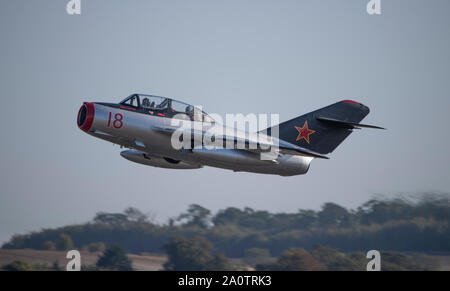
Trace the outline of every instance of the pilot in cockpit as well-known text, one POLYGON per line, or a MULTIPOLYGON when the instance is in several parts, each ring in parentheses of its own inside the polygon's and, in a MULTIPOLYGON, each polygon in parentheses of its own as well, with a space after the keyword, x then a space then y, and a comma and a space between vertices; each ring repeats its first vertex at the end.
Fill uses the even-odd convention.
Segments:
POLYGON ((142 101, 142 107, 146 108, 150 108, 150 103, 148 98, 144 98, 142 101))
POLYGON ((193 119, 194 113, 194 107, 192 105, 188 105, 185 110, 185 113, 192 119, 193 119))
POLYGON ((142 103, 142 107, 145 109, 155 109, 154 106, 155 108, 155 103, 153 100, 150 104, 150 102, 149 98, 143 98, 142 103))
POLYGON ((198 109, 198 108, 191 105, 188 105, 185 110, 185 112, 189 117, 191 120, 196 121, 202 121, 202 111, 198 109))

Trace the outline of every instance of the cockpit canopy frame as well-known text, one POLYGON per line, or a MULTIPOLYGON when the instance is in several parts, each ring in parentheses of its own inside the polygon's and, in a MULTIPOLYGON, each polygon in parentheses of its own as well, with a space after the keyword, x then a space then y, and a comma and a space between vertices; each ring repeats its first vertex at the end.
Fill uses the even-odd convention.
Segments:
POLYGON ((132 108, 148 114, 172 118, 205 122, 214 123, 214 119, 208 115, 208 114, 197 107, 171 98, 153 95, 141 94, 133 94, 122 100, 119 104, 132 107, 132 108))

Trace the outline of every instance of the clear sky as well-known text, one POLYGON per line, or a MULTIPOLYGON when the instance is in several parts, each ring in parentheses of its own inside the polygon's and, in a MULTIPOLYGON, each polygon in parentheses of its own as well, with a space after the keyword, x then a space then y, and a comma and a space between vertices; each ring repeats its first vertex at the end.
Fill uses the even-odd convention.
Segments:
POLYGON ((292 212, 302 208, 319 209, 324 202, 330 201, 354 208, 374 195, 392 196, 429 190, 446 192, 450 190, 449 118, 450 98, 450 0, 382 0, 382 15, 372 17, 366 13, 367 0, 294 0, 290 1, 246 0, 121 1, 101 0, 82 0, 82 15, 69 16, 64 9, 68 0, 39 1, 4 0, 0 2, 0 87, 3 109, 0 114, 1 144, 0 241, 6 241, 12 234, 89 221, 97 211, 118 212, 131 205, 156 216, 157 221, 162 222, 186 209, 189 204, 198 203, 214 211, 230 206, 292 212), (285 177, 233 172, 214 168, 182 171, 160 169, 131 163, 120 156, 118 147, 85 134, 76 127, 76 114, 83 101, 117 102, 133 92, 169 96, 190 103, 203 105, 204 111, 216 113, 278 113, 283 121, 343 99, 354 99, 370 107, 372 111, 363 122, 387 127, 389 131, 361 130, 351 135, 331 156, 331 160, 314 160, 308 174, 303 176, 285 177))

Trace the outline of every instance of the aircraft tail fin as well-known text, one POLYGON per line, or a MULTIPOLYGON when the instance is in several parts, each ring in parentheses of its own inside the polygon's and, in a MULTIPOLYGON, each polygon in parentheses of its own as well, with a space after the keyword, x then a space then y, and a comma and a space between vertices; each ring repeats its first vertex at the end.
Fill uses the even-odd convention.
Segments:
MULTIPOLYGON (((382 127, 361 124, 359 123, 370 111, 368 107, 360 103, 350 100, 344 100, 279 124, 279 138, 285 141, 320 154, 328 154, 335 150, 351 133, 353 129, 366 128, 373 128, 384 129, 382 127)), ((267 134, 271 135, 273 127, 266 130, 267 134)))

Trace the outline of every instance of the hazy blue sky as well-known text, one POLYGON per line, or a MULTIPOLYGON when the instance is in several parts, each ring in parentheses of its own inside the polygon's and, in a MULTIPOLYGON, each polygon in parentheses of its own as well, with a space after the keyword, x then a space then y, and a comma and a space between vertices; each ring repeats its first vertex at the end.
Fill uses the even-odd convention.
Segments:
POLYGON ((348 207, 355 207, 376 193, 391 197, 403 193, 417 193, 425 190, 450 191, 449 123, 450 93, 450 0, 382 0, 382 16, 369 16, 364 9, 368 0, 219 1, 215 0, 153 1, 82 0, 82 16, 68 16, 65 11, 67 0, 44 1, 4 0, 0 3, 0 87, 3 109, 0 114, 1 144, 0 243, 14 234, 89 220, 99 211, 121 211, 130 205, 155 214, 159 222, 186 209, 189 204, 198 203, 215 211, 230 206, 293 212, 300 208, 319 209, 323 202, 333 201, 348 207), (354 99, 369 106, 372 112, 363 122, 386 126, 388 131, 362 130, 351 135, 331 156, 330 160, 314 160, 307 176, 284 177, 243 173, 211 168, 182 171, 159 169, 132 163, 120 157, 118 147, 85 134, 76 127, 76 113, 84 100, 115 102, 134 92, 147 93, 173 97, 194 104, 202 104, 207 112, 224 113, 278 113, 283 121, 343 99, 354 99))

